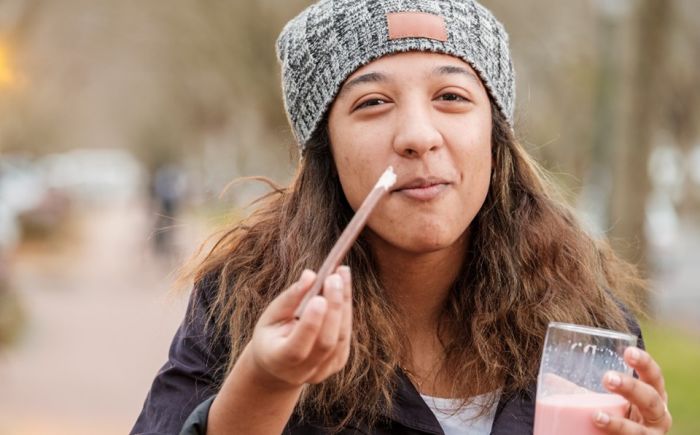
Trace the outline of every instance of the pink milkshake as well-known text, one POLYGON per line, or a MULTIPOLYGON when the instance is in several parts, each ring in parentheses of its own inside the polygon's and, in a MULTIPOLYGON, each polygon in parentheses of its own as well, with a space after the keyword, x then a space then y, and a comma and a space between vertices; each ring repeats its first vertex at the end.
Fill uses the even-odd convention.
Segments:
POLYGON ((629 405, 626 399, 618 395, 612 394, 589 393, 581 394, 554 394, 537 400, 534 430, 534 435, 600 435, 604 434, 593 423, 595 414, 600 410, 605 412, 612 416, 622 417, 626 415, 629 405))

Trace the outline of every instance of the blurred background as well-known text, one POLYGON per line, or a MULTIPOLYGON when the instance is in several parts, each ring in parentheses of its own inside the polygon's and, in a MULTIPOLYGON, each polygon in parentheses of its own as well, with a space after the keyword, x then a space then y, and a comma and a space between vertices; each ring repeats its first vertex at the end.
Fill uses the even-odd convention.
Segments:
MULTIPOLYGON (((273 42, 284 23, 310 2, 299 0, 211 1, 167 0, 0 0, 0 434, 122 434, 128 431, 139 412, 153 376, 166 357, 169 341, 183 314, 187 294, 171 291, 176 269, 216 226, 241 214, 241 207, 265 190, 254 183, 239 184, 221 195, 228 182, 240 176, 263 175, 283 184, 289 180, 297 159, 283 110, 273 42)), ((644 324, 648 346, 664 367, 675 421, 674 434, 700 434, 697 399, 700 395, 700 117, 700 4, 695 0, 482 0, 505 24, 510 33, 518 83, 517 133, 548 170, 594 234, 609 236, 619 253, 642 268, 653 283, 653 292, 643 295, 651 316, 644 324)))

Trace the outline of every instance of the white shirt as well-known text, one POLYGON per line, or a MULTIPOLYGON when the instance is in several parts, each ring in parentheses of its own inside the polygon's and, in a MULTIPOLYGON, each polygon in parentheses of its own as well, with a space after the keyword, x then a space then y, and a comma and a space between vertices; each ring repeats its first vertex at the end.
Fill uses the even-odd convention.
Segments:
POLYGON ((452 399, 438 398, 421 394, 422 398, 435 415, 443 430, 446 435, 490 435, 497 406, 498 400, 495 400, 491 408, 483 416, 475 417, 481 412, 483 404, 490 398, 490 394, 483 395, 475 397, 472 402, 460 410, 456 411, 459 408, 460 400, 452 399))

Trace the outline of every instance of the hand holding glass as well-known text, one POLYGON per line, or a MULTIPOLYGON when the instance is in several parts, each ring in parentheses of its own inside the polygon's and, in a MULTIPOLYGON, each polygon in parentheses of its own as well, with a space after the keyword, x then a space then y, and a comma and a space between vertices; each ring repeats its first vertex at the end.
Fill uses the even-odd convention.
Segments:
POLYGON ((591 435, 604 434, 593 423, 595 414, 601 410, 612 416, 625 416, 630 404, 621 396, 608 392, 603 385, 603 375, 611 370, 631 375, 632 369, 627 366, 623 357, 626 347, 636 346, 637 339, 634 335, 602 329, 562 323, 550 323, 546 337, 538 380, 534 435, 591 435))

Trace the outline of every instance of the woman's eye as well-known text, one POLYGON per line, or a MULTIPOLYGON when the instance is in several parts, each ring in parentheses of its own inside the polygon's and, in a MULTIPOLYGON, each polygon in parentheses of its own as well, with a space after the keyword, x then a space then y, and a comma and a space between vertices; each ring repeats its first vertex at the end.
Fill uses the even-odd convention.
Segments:
POLYGON ((468 101, 466 98, 458 94, 454 93, 446 93, 439 96, 438 99, 444 101, 468 101))
POLYGON ((372 98, 361 103, 355 108, 358 109, 374 106, 378 106, 381 105, 386 104, 386 101, 382 99, 378 98, 372 98))

